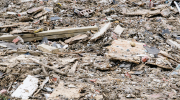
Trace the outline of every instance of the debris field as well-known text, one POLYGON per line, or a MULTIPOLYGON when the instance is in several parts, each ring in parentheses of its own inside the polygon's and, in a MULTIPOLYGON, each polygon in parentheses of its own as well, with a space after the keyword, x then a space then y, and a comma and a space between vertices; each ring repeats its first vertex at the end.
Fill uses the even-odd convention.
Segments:
POLYGON ((180 100, 180 26, 180 0, 0 0, 0 47, 0 100, 174 100, 180 100))

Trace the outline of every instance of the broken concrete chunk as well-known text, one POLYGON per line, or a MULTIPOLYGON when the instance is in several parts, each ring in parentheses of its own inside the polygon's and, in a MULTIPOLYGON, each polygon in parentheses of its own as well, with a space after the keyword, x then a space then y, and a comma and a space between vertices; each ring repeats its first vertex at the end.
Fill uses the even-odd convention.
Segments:
POLYGON ((30 96, 35 92, 38 87, 38 78, 33 77, 35 76, 28 75, 27 77, 23 82, 23 84, 22 84, 15 90, 11 96, 13 97, 25 99, 28 99, 29 97, 30 96))
POLYGON ((67 98, 70 99, 77 99, 81 96, 79 92, 80 92, 81 88, 69 88, 65 86, 64 87, 64 82, 61 81, 57 88, 55 89, 51 95, 50 95, 48 100, 52 100, 53 99, 54 100, 59 98, 59 95, 63 95, 62 96, 67 98))
POLYGON ((124 56, 119 54, 113 53, 109 53, 105 55, 107 56, 107 57, 112 60, 116 60, 128 62, 139 64, 141 62, 139 57, 135 56, 124 56))
POLYGON ((109 49, 109 53, 116 53, 123 56, 129 56, 127 55, 131 56, 132 55, 145 54, 145 48, 143 47, 144 43, 140 43, 136 42, 136 46, 135 47, 131 47, 131 41, 119 39, 120 40, 114 40, 112 43, 112 45, 107 47, 109 49))
POLYGON ((38 49, 44 52, 49 53, 55 53, 59 52, 59 49, 48 45, 42 44, 41 44, 37 46, 38 49))

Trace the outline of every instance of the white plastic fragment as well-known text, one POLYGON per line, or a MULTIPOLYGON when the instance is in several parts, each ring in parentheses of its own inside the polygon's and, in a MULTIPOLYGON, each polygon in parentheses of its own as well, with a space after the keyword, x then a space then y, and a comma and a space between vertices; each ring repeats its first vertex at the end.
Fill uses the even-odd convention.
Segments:
POLYGON ((35 76, 28 75, 21 85, 13 92, 11 96, 14 97, 18 98, 22 98, 24 100, 29 98, 29 96, 31 96, 37 89, 38 87, 37 83, 38 85, 38 78, 33 77, 35 76))

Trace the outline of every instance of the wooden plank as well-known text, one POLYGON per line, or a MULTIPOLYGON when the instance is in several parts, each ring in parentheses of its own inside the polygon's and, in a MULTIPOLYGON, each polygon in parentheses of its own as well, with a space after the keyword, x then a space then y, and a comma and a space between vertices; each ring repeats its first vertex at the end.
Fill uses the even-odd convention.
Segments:
POLYGON ((20 25, 21 26, 25 26, 29 25, 29 22, 17 22, 19 23, 15 22, 17 23, 12 23, 12 25, 19 26, 20 25))
POLYGON ((20 36, 22 38, 29 38, 32 37, 30 38, 34 37, 34 34, 18 34, 18 36, 20 36))
POLYGON ((79 34, 85 34, 83 33, 76 33, 72 34, 67 34, 55 35, 49 36, 39 37, 27 38, 23 38, 25 42, 37 40, 41 40, 45 37, 47 37, 47 39, 53 39, 66 38, 64 37, 68 38, 66 37, 72 37, 79 34))
POLYGON ((26 12, 30 14, 39 12, 43 10, 43 9, 42 5, 41 7, 35 7, 31 9, 30 9, 26 12))
POLYGON ((0 40, 10 40, 11 41, 19 35, 2 35, 1 37, 0 35, 0 40))
POLYGON ((80 33, 85 32, 92 30, 93 30, 97 31, 98 29, 98 27, 96 26, 88 26, 90 27, 85 27, 71 28, 63 29, 53 30, 45 31, 37 33, 36 32, 36 36, 40 37, 41 36, 55 35, 62 34, 66 34, 71 33, 71 34, 75 33, 80 32, 80 33))
POLYGON ((34 18, 38 18, 47 14, 49 12, 45 11, 43 11, 39 13, 35 16, 34 17, 34 18))
POLYGON ((0 26, 0 28, 6 28, 17 27, 17 25, 3 25, 5 26, 0 26))
POLYGON ((3 35, 5 36, 0 36, 0 40, 1 40, 5 41, 10 42, 18 36, 21 36, 19 37, 24 38, 22 39, 26 42, 37 40, 41 40, 45 37, 47 37, 49 39, 54 39, 65 38, 66 36, 66 38, 75 36, 79 34, 86 34, 84 33, 75 33, 73 34, 65 34, 57 35, 47 36, 41 37, 37 37, 33 34, 25 34, 11 35, 5 35, 7 36, 3 35))
POLYGON ((20 36, 22 38, 33 38, 34 36, 34 34, 19 34, 17 35, 6 35, 0 36, 0 40, 8 41, 12 41, 14 39, 18 36, 20 36))

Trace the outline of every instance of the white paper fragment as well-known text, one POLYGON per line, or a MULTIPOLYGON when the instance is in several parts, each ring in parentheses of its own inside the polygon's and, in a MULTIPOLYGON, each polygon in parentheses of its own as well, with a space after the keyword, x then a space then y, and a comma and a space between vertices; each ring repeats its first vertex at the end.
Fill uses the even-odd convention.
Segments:
POLYGON ((29 98, 29 96, 31 96, 37 89, 38 87, 37 83, 38 85, 38 78, 33 77, 35 76, 28 75, 21 85, 13 92, 11 96, 14 97, 18 98, 22 98, 24 100, 29 98))
POLYGON ((114 32, 120 36, 121 34, 124 30, 124 28, 120 27, 122 26, 117 25, 114 31, 114 32))

